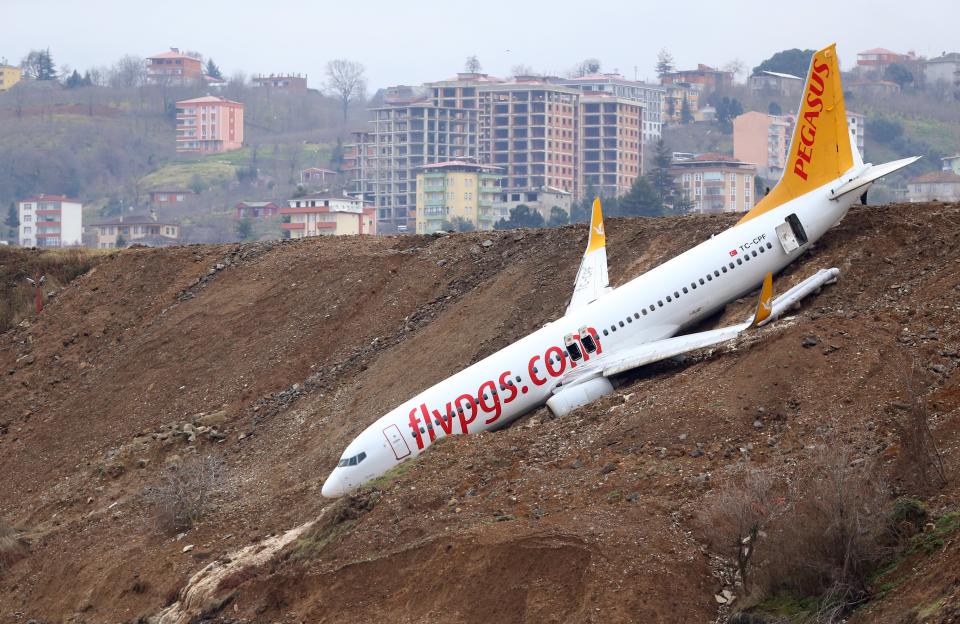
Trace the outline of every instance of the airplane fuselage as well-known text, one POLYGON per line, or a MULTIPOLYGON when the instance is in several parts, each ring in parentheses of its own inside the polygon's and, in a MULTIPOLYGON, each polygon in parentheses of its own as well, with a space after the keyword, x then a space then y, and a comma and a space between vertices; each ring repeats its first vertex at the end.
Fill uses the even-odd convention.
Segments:
POLYGON ((829 199, 829 185, 824 186, 716 235, 590 303, 571 312, 420 393, 372 423, 347 447, 339 464, 322 488, 324 496, 339 496, 423 452, 439 438, 500 428, 548 401, 562 377, 574 367, 589 365, 631 346, 667 338, 710 315, 728 303, 757 288, 766 273, 777 273, 799 256, 844 216, 858 196, 847 195, 837 200, 829 199), (775 229, 796 214, 807 241, 788 252, 775 229), (572 333, 577 338, 582 356, 576 362, 566 351, 564 337, 572 333), (586 349, 579 330, 586 327, 595 344, 595 350, 586 349))

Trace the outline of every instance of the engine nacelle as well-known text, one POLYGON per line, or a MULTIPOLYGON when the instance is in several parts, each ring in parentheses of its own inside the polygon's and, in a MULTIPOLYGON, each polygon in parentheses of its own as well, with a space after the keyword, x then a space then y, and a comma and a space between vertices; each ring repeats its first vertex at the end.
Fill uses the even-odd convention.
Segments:
POLYGON ((551 397, 547 402, 547 406, 555 416, 561 417, 580 407, 588 404, 602 397, 613 393, 614 389, 610 381, 605 377, 597 377, 562 390, 551 397))

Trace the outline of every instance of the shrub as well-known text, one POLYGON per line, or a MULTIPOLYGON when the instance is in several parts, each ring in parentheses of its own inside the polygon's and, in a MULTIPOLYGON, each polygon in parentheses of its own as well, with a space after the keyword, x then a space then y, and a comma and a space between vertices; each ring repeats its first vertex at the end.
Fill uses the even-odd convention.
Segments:
POLYGON ((28 552, 27 543, 20 538, 15 530, 0 519, 0 572, 26 556, 28 552))
POLYGON ((926 402, 922 394, 923 371, 915 361, 905 383, 905 410, 893 414, 891 421, 900 446, 900 453, 897 459, 897 470, 907 488, 924 493, 941 488, 947 484, 947 477, 940 453, 929 424, 929 414, 926 402))
POLYGON ((217 498, 226 490, 225 469, 221 460, 208 456, 192 456, 177 465, 170 467, 164 475, 163 481, 160 485, 149 487, 145 490, 145 496, 154 509, 157 524, 164 530, 172 532, 189 528, 215 509, 217 498))

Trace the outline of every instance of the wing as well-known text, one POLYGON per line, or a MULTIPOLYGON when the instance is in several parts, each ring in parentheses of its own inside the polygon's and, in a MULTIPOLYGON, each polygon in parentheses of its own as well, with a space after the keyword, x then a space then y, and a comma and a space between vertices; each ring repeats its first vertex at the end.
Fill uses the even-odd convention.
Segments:
POLYGON ((679 336, 642 344, 578 367, 562 377, 554 392, 559 392, 576 384, 598 376, 609 377, 648 364, 731 340, 747 329, 768 323, 796 304, 802 299, 822 286, 836 280, 839 270, 832 268, 822 270, 798 284, 776 299, 772 300, 772 276, 769 272, 764 279, 755 311, 750 320, 742 323, 712 330, 679 336))
POLYGON ((588 244, 580 265, 577 275, 571 300, 566 311, 568 314, 572 311, 587 305, 611 290, 609 284, 605 243, 605 235, 600 201, 598 197, 593 203, 588 244))

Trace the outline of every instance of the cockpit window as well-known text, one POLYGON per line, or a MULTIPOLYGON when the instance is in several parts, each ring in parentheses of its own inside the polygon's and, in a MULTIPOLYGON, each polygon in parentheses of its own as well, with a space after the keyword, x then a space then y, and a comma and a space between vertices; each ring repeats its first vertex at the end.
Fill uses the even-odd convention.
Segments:
POLYGON ((341 458, 338 463, 336 467, 341 467, 354 466, 358 464, 364 460, 367 456, 366 452, 362 452, 354 456, 347 458, 341 458))

